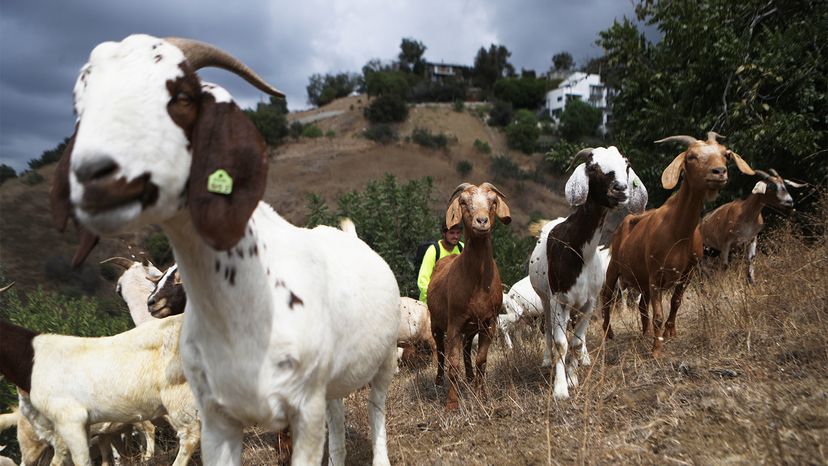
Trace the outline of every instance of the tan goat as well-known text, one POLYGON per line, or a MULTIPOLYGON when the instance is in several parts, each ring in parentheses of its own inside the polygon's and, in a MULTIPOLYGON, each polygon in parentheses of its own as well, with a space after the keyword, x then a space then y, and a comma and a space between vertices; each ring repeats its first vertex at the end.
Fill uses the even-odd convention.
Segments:
POLYGON ((701 233, 704 247, 718 252, 720 263, 726 268, 729 264, 731 248, 747 244, 748 278, 749 283, 754 283, 754 270, 753 261, 756 254, 757 237, 764 225, 762 210, 765 206, 786 210, 793 208, 793 200, 786 188, 786 184, 800 189, 806 185, 783 179, 774 169, 770 169, 770 174, 760 170, 754 170, 762 178, 755 186, 747 198, 734 200, 717 208, 703 217, 701 225, 701 233))
POLYGON ((613 292, 619 279, 621 288, 633 288, 642 294, 639 304, 644 335, 654 333, 653 356, 660 355, 664 337, 675 337, 675 318, 687 283, 702 254, 701 236, 698 227, 703 203, 717 195, 728 181, 727 162, 734 161, 742 173, 753 174, 753 169, 735 153, 717 142, 717 133, 709 132, 706 142, 689 136, 672 136, 655 142, 678 142, 687 146, 687 150, 678 155, 662 173, 662 184, 665 189, 673 189, 684 171, 684 180, 679 189, 659 208, 625 218, 612 240, 610 261, 601 293, 604 322, 603 327, 607 339, 613 337, 610 321, 613 292), (662 293, 675 287, 671 300, 670 315, 663 326, 662 293), (648 300, 653 310, 653 324, 651 327, 647 307, 648 300))
POLYGON ((504 225, 511 222, 510 212, 503 194, 491 183, 483 183, 479 187, 463 182, 452 194, 446 214, 446 225, 450 229, 462 221, 464 225, 465 247, 462 254, 445 257, 437 262, 428 289, 428 305, 431 315, 431 328, 437 346, 438 368, 435 384, 442 385, 447 358, 449 383, 446 410, 458 409, 458 353, 462 350, 467 380, 473 383, 485 397, 484 377, 488 349, 495 334, 498 313, 502 304, 502 284, 497 266, 493 259, 492 232, 496 216, 504 225), (471 364, 471 350, 474 337, 479 334, 475 371, 471 364))

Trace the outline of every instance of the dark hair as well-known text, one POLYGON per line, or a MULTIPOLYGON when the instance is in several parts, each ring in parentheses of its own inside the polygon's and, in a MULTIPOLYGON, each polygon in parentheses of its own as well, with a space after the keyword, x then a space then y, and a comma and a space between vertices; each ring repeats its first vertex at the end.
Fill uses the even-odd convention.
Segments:
MULTIPOLYGON (((445 219, 443 219, 441 225, 441 233, 446 233, 449 229, 446 224, 445 219)), ((457 225, 461 230, 462 232, 463 225, 462 223, 458 223, 457 225)))

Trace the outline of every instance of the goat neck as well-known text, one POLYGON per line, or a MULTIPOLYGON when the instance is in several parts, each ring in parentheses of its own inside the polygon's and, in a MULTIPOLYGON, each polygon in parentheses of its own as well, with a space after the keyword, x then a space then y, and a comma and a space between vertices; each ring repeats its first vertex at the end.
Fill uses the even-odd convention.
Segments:
POLYGON ((2 320, 0 320, 0 357, 0 373, 10 382, 25 392, 31 391, 31 377, 34 361, 33 339, 37 336, 37 333, 2 320))
POLYGON ((667 231, 671 232, 675 238, 688 238, 692 236, 695 229, 699 224, 703 207, 707 194, 706 190, 702 189, 695 189, 684 179, 678 191, 665 202, 657 211, 666 212, 671 212, 666 220, 667 222, 667 231))
POLYGON ((738 222, 741 224, 748 224, 752 222, 756 222, 761 215, 762 209, 768 204, 765 199, 765 194, 761 193, 751 193, 746 199, 733 201, 739 210, 739 215, 738 222))

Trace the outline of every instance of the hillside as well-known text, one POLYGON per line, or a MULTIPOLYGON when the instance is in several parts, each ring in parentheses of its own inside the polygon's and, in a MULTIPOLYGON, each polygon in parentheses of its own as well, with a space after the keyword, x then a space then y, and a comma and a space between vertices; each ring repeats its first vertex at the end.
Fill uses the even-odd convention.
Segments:
MULTIPOLYGON (((362 95, 338 100, 325 107, 289 115, 289 121, 319 119, 314 122, 324 132, 333 131, 334 137, 302 138, 271 149, 268 186, 264 198, 281 214, 295 224, 304 225, 308 195, 315 192, 333 206, 341 193, 363 189, 366 183, 389 173, 404 181, 430 175, 434 181, 434 197, 432 204, 436 216, 455 187, 465 181, 476 183, 493 180, 489 172, 491 154, 480 153, 472 147, 476 139, 487 142, 492 147, 492 154, 508 153, 503 134, 489 127, 470 108, 463 112, 455 112, 450 105, 423 105, 412 108, 408 120, 397 128, 401 141, 383 146, 360 135, 368 123, 361 114, 367 99, 362 95), (447 150, 430 150, 404 140, 417 127, 445 133, 452 140, 447 150), (460 160, 467 160, 474 166, 467 179, 461 178, 455 167, 460 160)), ((0 186, 0 266, 7 278, 15 280, 19 290, 31 290, 40 285, 52 289, 64 287, 69 283, 100 296, 115 300, 114 287, 100 281, 97 262, 115 255, 129 256, 129 245, 138 246, 155 229, 147 227, 139 232, 101 240, 82 270, 69 272, 68 265, 77 244, 77 236, 71 227, 62 235, 51 226, 48 193, 55 167, 51 165, 37 170, 44 180, 34 185, 25 184, 22 179, 10 180, 0 186)), ((532 181, 497 180, 497 184, 508 196, 513 216, 512 228, 519 232, 524 232, 530 215, 556 216, 567 213, 563 198, 542 185, 532 181)), ((532 156, 516 153, 511 156, 524 170, 533 171, 542 158, 539 154, 532 156)))

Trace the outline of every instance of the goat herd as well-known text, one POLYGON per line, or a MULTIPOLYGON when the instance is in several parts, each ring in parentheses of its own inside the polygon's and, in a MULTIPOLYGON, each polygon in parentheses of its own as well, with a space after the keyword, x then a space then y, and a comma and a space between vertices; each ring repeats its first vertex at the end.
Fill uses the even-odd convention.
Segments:
POLYGON ((581 150, 564 194, 575 210, 569 217, 539 225, 527 276, 505 295, 492 253, 492 229, 496 220, 509 224, 511 214, 503 193, 490 183, 459 185, 446 210, 446 226, 465 225, 465 252, 442 259, 436 265, 428 291, 428 307, 400 295, 395 276, 385 261, 358 238, 353 224, 306 229, 293 226, 262 201, 268 169, 264 140, 225 90, 200 80, 195 71, 208 65, 228 69, 270 95, 282 96, 236 59, 210 45, 185 39, 135 35, 95 47, 74 88, 75 132, 60 162, 50 195, 54 221, 61 231, 72 218, 80 231, 81 245, 74 262, 82 263, 101 235, 110 235, 157 223, 165 230, 178 263, 164 273, 145 263, 112 259, 125 268, 117 289, 129 306, 136 328, 115 336, 94 338, 39 334, 1 321, 0 372, 19 389, 19 413, 13 413, 25 464, 33 464, 48 445, 54 448, 53 464, 61 464, 70 455, 75 465, 90 465, 89 437, 96 435, 105 462, 125 427, 136 424, 146 437, 145 459, 154 453, 153 420, 163 416, 176 431, 180 444, 174 465, 186 464, 200 440, 203 462, 212 465, 240 464, 244 426, 256 425, 273 430, 291 429, 294 465, 321 463, 327 426, 330 463, 345 463, 344 396, 370 385, 368 408, 374 464, 389 464, 384 405, 397 363, 397 348, 430 339, 438 362, 437 385, 449 379, 446 410, 458 408, 459 362, 462 353, 467 380, 484 395, 487 352, 498 324, 507 332, 529 306, 542 309, 546 323, 544 366, 555 366, 553 397, 565 400, 576 383, 578 366, 591 364, 584 337, 595 303, 602 302, 604 334, 611 339, 610 311, 619 287, 638 291, 643 333, 653 336, 653 355, 661 353, 663 340, 676 334, 675 318, 689 277, 702 256, 703 242, 720 251, 725 264, 732 244, 748 242, 752 261, 764 203, 791 205, 785 182, 776 172, 763 173, 750 198, 723 206, 699 222, 702 204, 726 185, 728 161, 749 175, 755 172, 711 132, 705 141, 679 135, 656 141, 686 146, 661 175, 664 188, 673 189, 684 175, 680 188, 662 207, 642 213, 648 193, 625 157, 614 147, 581 150), (674 289, 666 323, 661 303, 662 293, 674 289), (616 229, 609 251, 599 246, 601 235, 616 229), (474 366, 470 352, 476 335, 479 343, 474 366))

